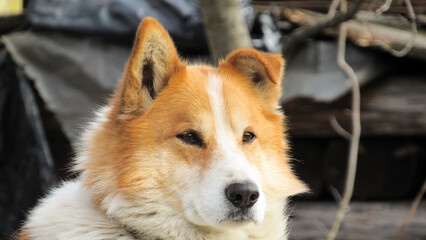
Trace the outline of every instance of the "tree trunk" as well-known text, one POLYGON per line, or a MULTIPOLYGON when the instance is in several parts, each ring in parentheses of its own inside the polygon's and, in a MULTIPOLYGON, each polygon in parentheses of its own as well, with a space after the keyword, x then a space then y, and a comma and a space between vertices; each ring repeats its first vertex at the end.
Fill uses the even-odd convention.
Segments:
POLYGON ((200 8, 204 23, 205 32, 209 47, 210 52, 215 63, 216 62, 231 52, 239 48, 246 48, 251 47, 251 41, 248 29, 242 14, 240 0, 199 0, 200 8))

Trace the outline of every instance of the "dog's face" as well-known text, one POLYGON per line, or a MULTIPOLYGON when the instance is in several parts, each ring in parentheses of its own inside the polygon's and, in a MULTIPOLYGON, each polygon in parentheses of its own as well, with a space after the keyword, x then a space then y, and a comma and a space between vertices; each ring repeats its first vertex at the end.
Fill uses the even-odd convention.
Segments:
POLYGON ((283 64, 281 56, 248 49, 235 51, 219 64, 218 68, 200 65, 188 66, 180 61, 172 42, 165 30, 154 19, 146 19, 140 27, 134 48, 126 67, 120 87, 112 99, 106 119, 95 131, 89 143, 93 148, 87 150, 89 159, 80 166, 85 172, 85 182, 100 193, 97 203, 101 204, 110 192, 118 192, 132 203, 133 212, 142 216, 155 215, 157 210, 148 208, 159 205, 170 206, 184 218, 197 225, 217 227, 241 225, 262 222, 271 201, 283 201, 286 197, 304 191, 306 187, 292 174, 286 152, 282 113, 277 111, 283 64))

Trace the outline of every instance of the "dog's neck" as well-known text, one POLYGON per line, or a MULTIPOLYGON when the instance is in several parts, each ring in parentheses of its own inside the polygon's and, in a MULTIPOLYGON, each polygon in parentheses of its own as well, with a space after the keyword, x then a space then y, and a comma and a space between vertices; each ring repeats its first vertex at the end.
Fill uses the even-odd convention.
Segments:
POLYGON ((187 220, 181 214, 171 207, 158 204, 161 199, 149 201, 143 209, 140 205, 133 204, 133 201, 127 201, 119 194, 111 194, 104 199, 103 206, 109 206, 104 210, 109 217, 120 224, 126 231, 131 236, 136 240, 218 240, 224 240, 228 239, 243 240, 253 240, 257 239, 268 240, 287 240, 285 228, 286 224, 286 219, 283 215, 285 205, 282 201, 275 203, 280 205, 281 212, 267 212, 263 223, 259 225, 251 224, 247 226, 224 230, 218 230, 192 224, 187 220))
MULTIPOLYGON (((140 233, 136 230, 131 228, 130 226, 125 226, 127 225, 123 224, 122 225, 124 229, 128 234, 130 236, 135 240, 143 239, 147 239, 147 236, 144 235, 140 233)), ((153 238, 156 240, 161 240, 163 239, 157 238, 153 238)), ((148 238, 150 239, 149 236, 148 238)))

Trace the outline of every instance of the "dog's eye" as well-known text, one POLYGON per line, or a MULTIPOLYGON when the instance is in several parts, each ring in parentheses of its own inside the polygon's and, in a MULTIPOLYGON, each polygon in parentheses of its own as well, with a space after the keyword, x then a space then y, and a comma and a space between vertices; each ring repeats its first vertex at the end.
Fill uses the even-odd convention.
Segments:
POLYGON ((246 132, 244 132, 243 137, 242 139, 243 143, 249 143, 253 141, 256 137, 257 136, 253 133, 248 131, 246 132))
POLYGON ((202 147, 204 146, 204 144, 202 140, 196 132, 192 131, 188 131, 181 133, 176 136, 185 143, 202 147))

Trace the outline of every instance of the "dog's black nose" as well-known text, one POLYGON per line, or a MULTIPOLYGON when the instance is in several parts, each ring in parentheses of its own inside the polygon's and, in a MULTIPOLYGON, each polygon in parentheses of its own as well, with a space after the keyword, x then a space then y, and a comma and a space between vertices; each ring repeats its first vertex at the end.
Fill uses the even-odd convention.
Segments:
POLYGON ((253 183, 249 182, 247 183, 234 183, 228 186, 225 190, 225 194, 229 201, 236 207, 244 209, 252 207, 256 202, 259 197, 259 191, 257 185, 253 183))

